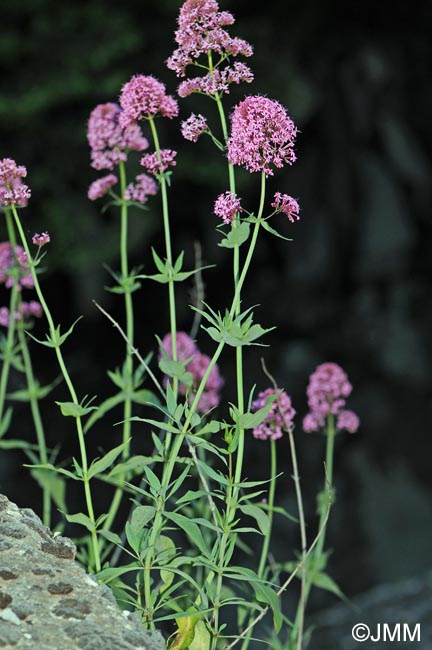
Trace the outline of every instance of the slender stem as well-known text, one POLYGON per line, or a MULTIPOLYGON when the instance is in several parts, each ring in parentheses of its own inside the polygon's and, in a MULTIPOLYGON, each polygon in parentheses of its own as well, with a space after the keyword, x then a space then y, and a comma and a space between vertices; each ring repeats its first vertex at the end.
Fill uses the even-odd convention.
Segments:
MULTIPOLYGON (((123 445, 122 458, 124 462, 129 458, 130 452, 132 401, 131 395, 133 390, 133 357, 132 350, 134 343, 134 325, 133 304, 129 278, 128 259, 128 206, 124 197, 127 183, 125 166, 124 161, 119 161, 119 168, 121 195, 123 201, 121 207, 121 221, 120 246, 121 270, 125 300, 126 328, 125 376, 126 380, 123 414, 123 434, 122 439, 123 445)), ((122 485, 126 475, 120 475, 119 480, 119 486, 115 492, 106 518, 103 525, 103 530, 110 530, 119 508, 123 495, 122 485)))
MULTIPOLYGON (((12 211, 17 229, 29 263, 29 267, 32 275, 35 290, 42 307, 49 326, 50 335, 60 369, 70 394, 73 404, 79 406, 77 395, 64 361, 60 346, 57 340, 58 336, 51 313, 45 299, 40 286, 26 238, 19 216, 14 206, 12 206, 12 211)), ((101 566, 99 549, 96 530, 94 512, 88 475, 88 463, 81 417, 78 414, 75 419, 80 450, 85 496, 88 513, 90 519, 94 527, 91 533, 95 567, 96 571, 100 571, 101 566)))
MULTIPOLYGON (((327 498, 321 498, 319 502, 319 530, 323 530, 317 542, 312 558, 312 564, 316 566, 323 554, 326 535, 326 524, 328 517, 328 513, 332 498, 333 480, 334 443, 335 433, 335 423, 333 414, 329 414, 327 421, 326 440, 325 478, 324 481, 323 496, 325 494, 327 498)), ((301 650, 301 638, 304 622, 304 617, 311 588, 312 583, 307 574, 305 583, 302 587, 301 595, 297 609, 296 616, 292 632, 292 638, 295 644, 297 650, 301 650)))
MULTIPOLYGON (((304 622, 304 616, 306 604, 306 591, 307 567, 306 563, 307 545, 306 529, 303 502, 300 484, 300 478, 299 474, 295 444, 292 428, 288 427, 287 431, 289 436, 293 470, 293 478, 295 486, 300 528, 302 565, 301 576, 301 589, 299 605, 299 615, 296 621, 297 627, 296 631, 297 645, 297 650, 301 650, 302 645, 304 622)), ((319 530, 323 527, 324 518, 320 522, 319 530)), ((323 515, 327 516, 327 509, 323 515)), ((325 529, 321 537, 325 534, 325 529)))
MULTIPOLYGON (((168 199, 166 177, 160 173, 160 180, 165 241, 166 258, 170 271, 173 267, 173 262, 171 240, 168 199)), ((172 357, 174 361, 177 360, 177 345, 176 336, 177 332, 176 313, 175 290, 175 283, 171 276, 168 282, 169 312, 170 316, 170 328, 172 351, 172 357)), ((149 116, 149 122, 152 134, 156 152, 159 163, 161 163, 161 150, 155 122, 153 118, 149 116)), ((173 390, 175 395, 177 395, 178 387, 178 378, 173 378, 173 390)), ((168 435, 167 439, 171 439, 168 435)))
MULTIPOLYGON (((2 421, 7 388, 15 338, 16 324, 15 314, 18 302, 18 278, 15 279, 11 289, 9 305, 9 323, 6 340, 3 363, 0 378, 0 423, 2 421)), ((10 210, 6 207, 5 213, 8 235, 14 258, 15 256, 16 240, 11 217, 10 210)))
MULTIPOLYGON (((21 320, 18 324, 17 330, 24 367, 28 389, 30 405, 37 439, 40 462, 42 464, 48 464, 48 457, 45 434, 39 407, 39 402, 36 392, 36 384, 34 376, 31 358, 25 334, 24 324, 21 320)), ((43 522, 49 529, 51 526, 51 492, 48 484, 42 481, 43 499, 43 522)))
POLYGON ((270 486, 269 487, 268 505, 269 533, 264 538, 258 571, 258 576, 261 580, 264 576, 264 573, 268 556, 269 547, 272 527, 274 503, 275 499, 277 464, 276 441, 272 439, 270 443, 271 459, 270 486))

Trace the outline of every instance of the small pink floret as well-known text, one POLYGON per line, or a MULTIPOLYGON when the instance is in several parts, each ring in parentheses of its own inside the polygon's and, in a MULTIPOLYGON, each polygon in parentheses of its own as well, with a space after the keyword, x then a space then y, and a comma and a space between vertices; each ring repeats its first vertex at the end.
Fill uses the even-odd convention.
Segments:
POLYGON ((126 188, 125 193, 125 200, 134 201, 143 204, 147 202, 149 195, 157 195, 158 186, 153 178, 145 174, 137 175, 134 183, 130 183, 126 188))
POLYGON ((200 114, 196 116, 193 112, 188 119, 182 122, 181 127, 181 131, 184 138, 188 140, 193 142, 197 142, 198 138, 206 131, 208 130, 208 126, 206 118, 200 114))
POLYGON ((141 159, 140 163, 146 170, 150 174, 155 175, 163 173, 171 166, 176 166, 176 159, 177 152, 169 149, 162 149, 160 152, 160 158, 156 152, 145 154, 141 159))

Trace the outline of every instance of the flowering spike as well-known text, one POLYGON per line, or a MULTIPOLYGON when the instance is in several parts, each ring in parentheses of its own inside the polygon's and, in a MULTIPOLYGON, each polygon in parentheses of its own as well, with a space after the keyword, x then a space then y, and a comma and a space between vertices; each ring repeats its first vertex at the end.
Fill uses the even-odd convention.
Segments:
POLYGON ((93 201, 105 195, 111 187, 115 185, 118 181, 117 176, 110 174, 105 176, 98 179, 91 184, 88 191, 88 198, 93 201))
POLYGON ((285 108, 278 102, 262 96, 248 96, 235 107, 231 119, 231 134, 228 140, 228 159, 232 164, 244 166, 249 172, 264 172, 266 176, 273 175, 273 167, 282 168, 284 164, 293 164, 296 159, 294 151, 294 141, 297 134, 297 129, 294 123, 288 115, 285 108))
POLYGON ((227 224, 232 224, 234 220, 236 213, 242 212, 241 203, 237 195, 227 190, 225 193, 219 195, 216 200, 214 206, 214 213, 222 219, 227 224))
POLYGON ((13 159, 5 158, 0 161, 0 207, 7 207, 11 205, 15 205, 19 207, 25 207, 30 199, 31 193, 30 188, 21 181, 27 176, 27 171, 25 167, 21 165, 17 165, 13 159))
POLYGON ((336 426, 338 430, 345 429, 352 433, 357 431, 359 424, 359 419, 353 412, 344 410, 345 398, 351 394, 352 386, 347 375, 340 366, 335 363, 327 362, 318 366, 315 371, 311 374, 307 390, 308 402, 310 411, 303 420, 303 429, 307 432, 318 431, 323 428, 327 417, 330 413, 337 417, 336 426))
POLYGON ((295 409, 292 406, 291 399, 286 392, 279 389, 269 388, 264 391, 260 392, 257 399, 252 404, 252 411, 254 412, 265 407, 270 396, 278 394, 278 397, 272 402, 271 407, 263 422, 253 429, 253 434, 255 438, 262 440, 276 440, 282 437, 283 432, 293 427, 293 419, 296 413, 295 409))
POLYGON ((300 210, 298 202, 292 197, 286 194, 281 194, 280 192, 276 192, 274 196, 274 201, 270 204, 275 210, 277 212, 281 212, 287 215, 289 220, 294 223, 295 219, 298 220, 300 219, 299 214, 299 210, 300 210))
POLYGON ((172 118, 178 116, 178 106, 176 100, 171 96, 166 94, 166 90, 165 85, 152 76, 139 74, 134 76, 123 86, 120 97, 120 105, 123 111, 120 117, 120 122, 122 126, 127 126, 133 124, 142 119, 153 117, 159 114, 165 117, 172 118))

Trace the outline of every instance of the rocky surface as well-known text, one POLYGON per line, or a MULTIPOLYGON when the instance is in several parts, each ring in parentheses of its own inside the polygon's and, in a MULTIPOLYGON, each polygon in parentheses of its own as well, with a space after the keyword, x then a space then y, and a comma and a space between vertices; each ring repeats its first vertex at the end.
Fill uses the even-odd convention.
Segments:
POLYGON ((32 510, 19 508, 0 494, 0 647, 12 650, 164 650, 165 644, 160 634, 143 630, 139 620, 129 613, 120 611, 110 590, 105 585, 100 585, 75 562, 75 545, 67 538, 52 535, 32 510))

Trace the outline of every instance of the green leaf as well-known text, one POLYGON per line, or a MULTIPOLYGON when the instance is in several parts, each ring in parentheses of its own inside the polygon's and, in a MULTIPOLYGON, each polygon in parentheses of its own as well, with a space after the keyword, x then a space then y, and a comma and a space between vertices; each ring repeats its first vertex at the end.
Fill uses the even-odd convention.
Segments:
POLYGON ((208 556, 208 549, 198 525, 188 518, 178 513, 165 513, 165 516, 179 527, 185 532, 192 544, 198 548, 200 552, 207 556, 208 556))
POLYGON ((81 525, 91 532, 94 532, 96 528, 95 525, 87 515, 80 513, 70 515, 70 514, 63 513, 66 519, 69 523, 73 523, 81 525))
POLYGON ((190 612, 186 616, 184 612, 181 617, 177 617, 176 621, 178 628, 174 634, 175 634, 173 642, 170 646, 170 650, 188 650, 190 645, 194 638, 195 628, 200 619, 200 614, 191 614, 190 612))
POLYGON ((37 450, 39 445, 32 444, 20 439, 11 439, 0 439, 0 448, 7 450, 12 449, 18 449, 37 450))
MULTIPOLYGON (((174 558, 176 550, 174 542, 167 535, 160 535, 156 544, 156 555, 158 563, 167 562, 174 558)), ((160 571, 160 576, 163 584, 160 589, 161 594, 167 590, 173 582, 174 574, 172 571, 168 571, 161 568, 160 571)))
POLYGON ((311 580, 312 584, 319 588, 330 592, 337 596, 343 600, 347 600, 346 596, 341 590, 337 584, 328 574, 321 572, 315 572, 307 574, 310 580, 311 580))
POLYGON ((262 227, 267 231, 273 235, 286 241, 294 241, 290 238, 285 237, 278 232, 269 225, 268 221, 262 220, 261 223, 262 227))
POLYGON ((33 398, 40 400, 47 396, 61 381, 63 379, 59 377, 50 384, 44 387, 40 386, 37 380, 35 380, 35 385, 30 390, 29 388, 17 390, 11 393, 7 393, 7 398, 14 401, 22 401, 24 402, 29 401, 33 398))
POLYGON ((140 389, 142 390, 135 391, 131 394, 131 398, 133 402, 142 405, 148 405, 155 406, 160 405, 160 401, 156 395, 152 391, 145 389, 140 389))
POLYGON ((199 620, 196 625, 193 639, 189 646, 189 650, 209 650, 211 642, 211 635, 204 621, 199 620))
POLYGON ((116 447, 111 450, 101 458, 92 462, 88 470, 88 480, 99 474, 101 474, 113 464, 116 459, 122 452, 128 444, 129 441, 127 441, 116 447))
POLYGON ((239 506, 239 509, 246 515, 251 517, 255 519, 262 534, 267 535, 270 530, 270 520, 267 514, 258 506, 249 504, 239 506))
POLYGON ((85 432, 89 431, 92 426, 108 412, 123 402, 124 398, 124 393, 119 393, 107 399, 94 411, 85 424, 84 429, 85 432))
POLYGON ((99 535, 103 537, 109 541, 110 542, 118 546, 122 546, 122 542, 121 538, 118 534, 114 533, 111 531, 103 529, 99 531, 99 535))
POLYGON ((40 486, 48 490, 52 499, 60 511, 66 511, 65 491, 66 489, 65 480, 55 473, 51 471, 44 471, 39 469, 33 469, 30 473, 40 486))
POLYGON ((239 415, 238 410, 234 407, 231 408, 231 414, 235 423, 242 429, 247 429, 254 428, 263 422, 270 411, 273 403, 279 398, 279 393, 276 392, 266 398, 266 402, 263 407, 254 413, 246 413, 239 415))
POLYGON ((127 475, 130 473, 139 474, 143 472, 144 466, 153 464, 154 462, 161 461, 163 457, 150 457, 139 455, 135 455, 137 456, 133 456, 124 462, 118 464, 109 472, 108 477, 111 478, 115 478, 116 476, 127 475))
POLYGON ((0 425, 0 438, 8 431, 11 421, 13 411, 12 407, 8 407, 5 412, 1 420, 0 425))
POLYGON ((48 470, 66 476, 71 479, 76 480, 82 480, 82 477, 77 475, 70 471, 63 468, 58 468, 51 464, 47 463, 45 464, 24 464, 24 467, 27 467, 31 469, 37 469, 48 470))
POLYGON ((97 407, 85 407, 79 404, 76 404, 72 402, 61 402, 57 401, 55 402, 60 408, 61 412, 63 416, 68 416, 77 418, 82 417, 91 412, 97 409, 97 407))
POLYGON ((160 493, 161 489, 161 484, 158 478, 151 468, 148 466, 144 466, 143 470, 146 477, 148 483, 151 489, 157 495, 160 493))
POLYGON ((155 518, 156 511, 155 507, 151 506, 137 506, 132 512, 131 522, 130 522, 132 530, 136 533, 142 531, 151 520, 155 518))
POLYGON ((156 266, 160 273, 164 274, 166 270, 166 265, 163 261, 158 255, 153 247, 151 248, 152 252, 153 259, 154 261, 156 266))
POLYGON ((241 245, 246 242, 249 237, 250 231, 250 227, 249 223, 244 221, 237 227, 233 227, 228 234, 226 238, 222 240, 219 244, 219 246, 229 248, 234 248, 241 245))

